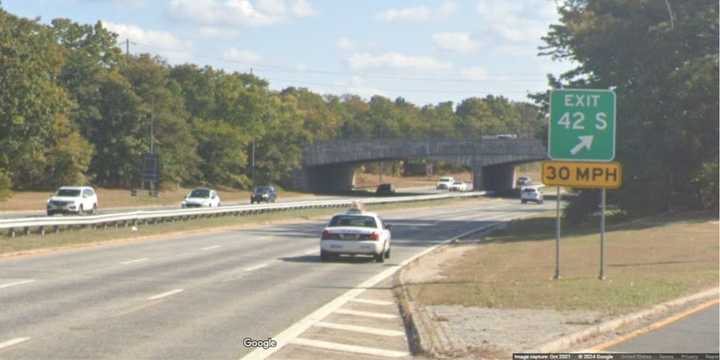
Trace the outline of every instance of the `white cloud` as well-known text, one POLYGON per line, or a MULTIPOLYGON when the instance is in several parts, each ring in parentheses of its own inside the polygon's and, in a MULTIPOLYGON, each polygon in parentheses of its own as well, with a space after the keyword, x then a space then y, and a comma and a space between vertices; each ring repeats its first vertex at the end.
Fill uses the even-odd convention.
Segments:
POLYGON ((217 27, 222 26, 264 26, 286 21, 293 18, 299 18, 311 16, 316 13, 311 4, 306 0, 259 0, 255 1, 245 0, 171 0, 169 10, 171 15, 176 18, 184 19, 207 26, 217 27))
POLYGON ((121 40, 129 39, 133 46, 139 47, 140 51, 159 55, 165 58, 172 63, 180 63, 190 61, 192 47, 190 42, 186 41, 182 41, 170 32, 151 30, 146 30, 136 25, 115 23, 107 21, 102 21, 103 26, 112 32, 117 33, 121 40))
POLYGON ((376 15, 377 19, 387 22, 425 22, 432 19, 443 19, 448 17, 454 13, 458 9, 454 1, 446 1, 437 8, 433 8, 423 5, 413 7, 399 8, 392 8, 384 10, 376 15))
POLYGON ((347 86, 348 92, 354 94, 358 95, 364 98, 368 99, 376 95, 378 95, 387 97, 387 94, 382 90, 372 86, 363 78, 359 76, 353 76, 348 83, 342 85, 347 86))
POLYGON ((470 33, 462 32, 444 32, 442 33, 437 33, 432 35, 433 42, 436 47, 446 50, 461 52, 471 52, 479 48, 479 44, 471 37, 470 33))
POLYGON ((337 40, 336 45, 337 47, 342 50, 353 50, 354 48, 354 44, 349 38, 345 37, 341 37, 337 40))
POLYGON ((255 64, 259 62, 262 58, 260 55, 253 51, 245 50, 234 48, 230 48, 224 52, 223 57, 225 61, 240 63, 245 64, 255 64))
POLYGON ((354 70, 362 70, 376 68, 387 68, 402 69, 418 71, 439 71, 451 69, 453 64, 441 61, 429 56, 412 56, 406 55, 396 52, 388 52, 379 54, 363 53, 355 53, 348 59, 350 67, 354 70))
POLYGON ((475 67, 465 68, 461 70, 461 74, 463 78, 471 80, 487 80, 488 76, 487 70, 483 67, 477 66, 475 67))
POLYGON ((536 43, 547 32, 549 24, 557 19, 557 13, 554 0, 531 0, 527 2, 523 2, 499 0, 479 0, 475 9, 480 16, 481 23, 488 27, 488 31, 507 41, 515 42, 536 43))

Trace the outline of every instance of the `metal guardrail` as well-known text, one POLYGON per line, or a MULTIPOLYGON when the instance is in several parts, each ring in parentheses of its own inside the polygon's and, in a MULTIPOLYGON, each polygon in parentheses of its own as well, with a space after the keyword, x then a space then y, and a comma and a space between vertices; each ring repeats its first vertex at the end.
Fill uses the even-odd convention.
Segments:
POLYGON ((14 236, 18 232, 29 234, 34 229, 44 235, 47 230, 58 232, 63 227, 95 227, 124 226, 184 220, 196 218, 230 215, 250 215, 269 212, 321 208, 327 208, 346 207, 357 201, 366 204, 383 204, 468 197, 484 196, 485 192, 469 192, 467 193, 452 193, 380 198, 345 199, 333 200, 320 200, 273 204, 225 206, 214 208, 199 208, 164 210, 152 210, 85 216, 41 217, 6 219, 0 219, 0 231, 7 231, 9 236, 14 236))

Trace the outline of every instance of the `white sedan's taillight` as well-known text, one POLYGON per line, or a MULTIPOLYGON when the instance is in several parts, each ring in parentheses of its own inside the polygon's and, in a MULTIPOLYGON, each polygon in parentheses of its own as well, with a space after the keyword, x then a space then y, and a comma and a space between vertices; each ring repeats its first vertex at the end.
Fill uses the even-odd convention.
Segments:
POLYGON ((328 230, 324 230, 322 233, 321 239, 324 240, 329 240, 333 237, 332 236, 328 230))
POLYGON ((380 233, 378 232, 373 232, 370 236, 370 240, 380 240, 380 233))

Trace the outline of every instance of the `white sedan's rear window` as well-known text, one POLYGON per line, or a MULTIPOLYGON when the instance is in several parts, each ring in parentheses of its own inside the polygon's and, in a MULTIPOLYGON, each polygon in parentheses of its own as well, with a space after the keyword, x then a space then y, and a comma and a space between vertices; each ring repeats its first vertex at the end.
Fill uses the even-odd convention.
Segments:
POLYGON ((329 227, 359 227, 378 228, 374 217, 370 216, 344 215, 337 215, 331 219, 329 227))

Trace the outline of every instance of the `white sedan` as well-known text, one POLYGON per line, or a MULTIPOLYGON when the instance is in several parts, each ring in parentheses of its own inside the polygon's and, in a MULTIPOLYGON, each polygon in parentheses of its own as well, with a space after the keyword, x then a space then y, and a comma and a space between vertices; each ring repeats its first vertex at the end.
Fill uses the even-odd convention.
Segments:
POLYGON ((182 208, 210 207, 218 207, 222 204, 219 196, 215 190, 204 188, 197 188, 191 191, 185 198, 181 203, 182 208))
POLYGON ((389 225, 385 225, 377 214, 356 209, 352 209, 344 213, 338 214, 333 217, 323 231, 321 238, 321 261, 327 261, 340 255, 372 255, 376 262, 381 262, 390 257, 391 249, 391 231, 389 225))
POLYGON ((449 191, 464 192, 469 191, 471 188, 469 184, 464 182, 458 181, 454 181, 449 187, 449 191))

